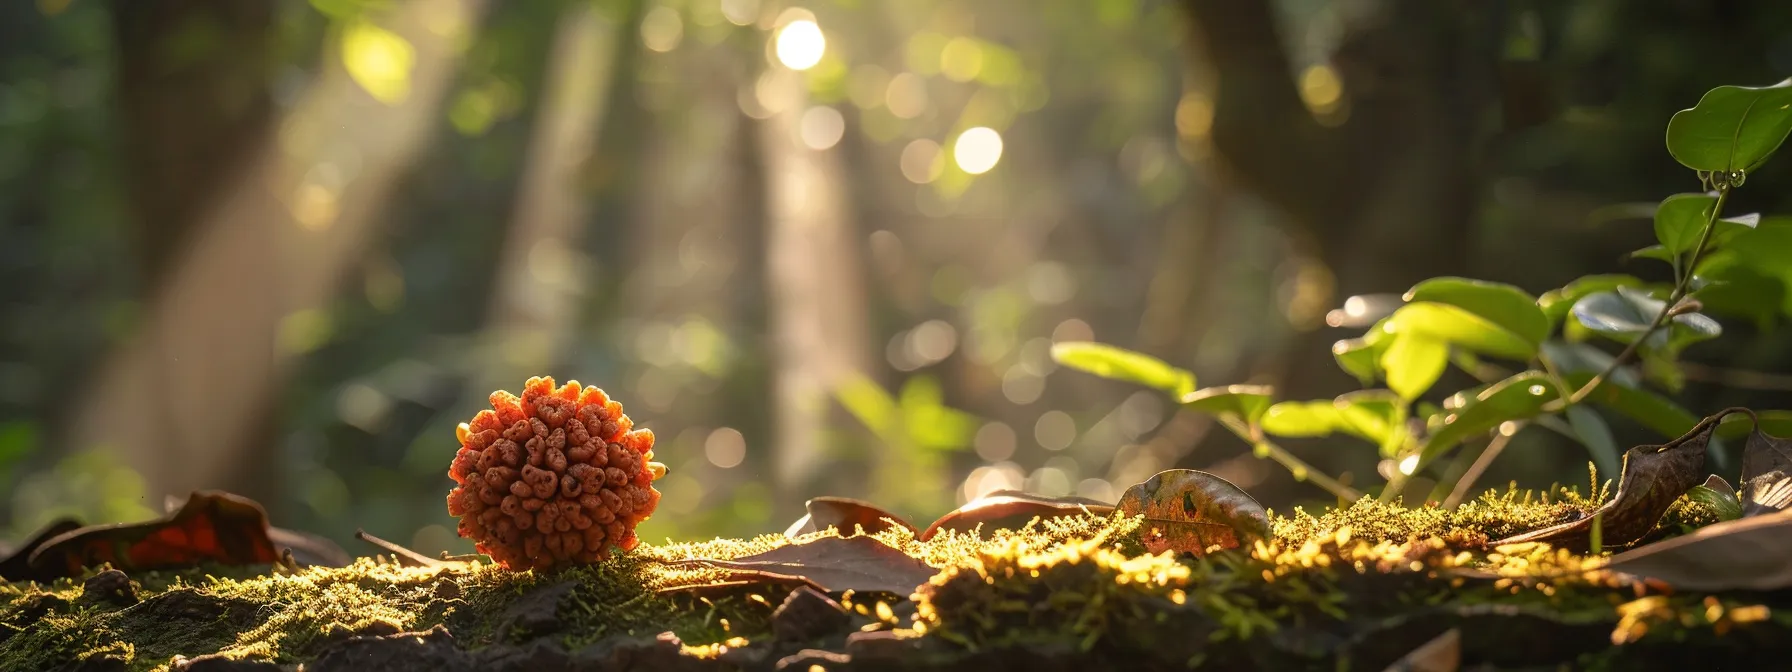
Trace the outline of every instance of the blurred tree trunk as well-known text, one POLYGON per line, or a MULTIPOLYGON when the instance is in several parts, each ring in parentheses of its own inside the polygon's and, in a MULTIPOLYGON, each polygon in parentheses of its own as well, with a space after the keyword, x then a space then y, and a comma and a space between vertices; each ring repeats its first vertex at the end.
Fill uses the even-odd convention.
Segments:
MULTIPOLYGON (((111 4, 117 51, 116 92, 127 189, 134 214, 136 262, 142 298, 151 299, 192 237, 204 213, 221 201, 270 136, 274 117, 270 86, 274 4, 228 0, 177 0, 154 2, 115 0, 111 4)), ((269 495, 272 460, 232 459, 213 485, 257 496, 269 495)), ((273 445, 275 430, 270 403, 251 406, 241 446, 273 445)), ((266 361, 272 361, 274 344, 270 339, 259 348, 266 361)))
POLYGON ((497 389, 519 390, 526 377, 543 374, 567 357, 592 270, 589 258, 579 252, 588 217, 589 197, 579 177, 597 150, 598 135, 614 88, 611 84, 622 51, 635 48, 624 25, 634 25, 638 1, 608 17, 592 3, 573 3, 561 14, 547 68, 539 114, 528 149, 528 158, 519 181, 517 200, 500 259, 488 316, 485 365, 472 390, 480 396, 497 389))
POLYGON ((111 3, 117 50, 117 101, 129 191, 136 214, 137 237, 134 243, 144 287, 153 287, 189 236, 200 214, 232 181, 223 178, 238 173, 260 145, 273 117, 269 83, 274 4, 228 0, 168 0, 157 2, 115 0, 111 3))
MULTIPOLYGON (((1481 188, 1480 146, 1493 101, 1501 21, 1498 4, 1431 0, 1391 0, 1346 32, 1330 61, 1342 83, 1347 114, 1321 121, 1303 100, 1273 4, 1267 0, 1184 0, 1194 67, 1207 71, 1214 85, 1211 142, 1228 182, 1257 194, 1285 214, 1297 251, 1329 269, 1332 286, 1323 292, 1327 307, 1352 294, 1403 291, 1424 278, 1465 272, 1481 188)), ((1353 385, 1330 359, 1329 343, 1340 336, 1315 329, 1299 335, 1278 358, 1280 387, 1289 399, 1332 395, 1353 385)))
POLYGON ((833 153, 809 150, 800 139, 800 121, 808 105, 807 90, 795 72, 782 69, 769 76, 790 78, 777 87, 776 113, 758 125, 757 133, 765 166, 767 206, 767 271, 772 349, 776 445, 772 474, 775 490, 792 496, 778 499, 796 503, 813 493, 813 483, 823 462, 832 395, 844 379, 868 370, 871 358, 859 242, 850 219, 837 157, 833 153))
MULTIPOLYGON (((149 188, 179 189, 192 194, 186 201, 149 204, 147 235, 180 237, 168 250, 136 331, 107 358, 92 385, 95 400, 76 409, 69 423, 71 445, 81 449, 105 447, 118 452, 146 479, 151 500, 200 488, 229 488, 254 496, 269 491, 276 483, 256 476, 276 464, 267 426, 291 361, 328 341, 331 315, 325 308, 341 278, 381 224, 377 214, 424 139, 459 61, 450 39, 472 28, 484 3, 480 0, 395 3, 382 17, 414 51, 416 62, 400 88, 387 90, 385 100, 375 98, 334 58, 284 114, 277 134, 266 124, 262 134, 243 141, 250 156, 233 169, 150 184, 149 188)), ((151 174, 187 165, 181 142, 157 140, 144 165, 151 174)), ((165 129, 147 112, 141 134, 178 133, 196 146, 210 146, 202 126, 165 129)), ((172 3, 123 3, 126 12, 166 7, 172 3)), ((147 47, 152 57, 183 53, 159 44, 147 47)), ((228 62, 238 56, 224 50, 211 58, 228 62)), ((162 111, 175 103, 161 100, 148 108, 162 111)), ((120 28, 135 41, 137 28, 120 28)))

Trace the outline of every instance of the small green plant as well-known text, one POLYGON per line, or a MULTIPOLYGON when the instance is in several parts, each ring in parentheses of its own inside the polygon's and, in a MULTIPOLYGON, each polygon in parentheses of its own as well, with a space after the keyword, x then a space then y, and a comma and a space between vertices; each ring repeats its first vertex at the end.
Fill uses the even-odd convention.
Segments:
MULTIPOLYGON (((1348 323, 1373 325, 1360 337, 1338 341, 1332 348, 1337 364, 1366 387, 1331 399, 1277 401, 1274 388, 1249 384, 1197 389, 1193 374, 1148 356, 1097 343, 1057 343, 1051 353, 1059 363, 1106 377, 1146 384, 1177 397, 1186 410, 1210 414, 1255 451, 1346 501, 1360 498, 1359 492, 1317 471, 1274 442, 1274 438, 1349 436, 1374 444, 1393 469, 1379 496, 1385 501, 1400 493, 1409 477, 1435 465, 1466 442, 1491 434, 1495 437, 1474 465, 1464 468, 1447 503, 1454 503, 1514 433, 1533 425, 1563 433, 1586 446, 1601 473, 1616 474, 1621 455, 1598 409, 1625 416, 1666 437, 1681 436, 1700 420, 1664 395, 1679 392, 1686 378, 1678 358, 1687 347, 1722 335, 1718 316, 1767 323, 1792 308, 1792 216, 1723 215, 1728 198, 1792 133, 1792 79, 1767 87, 1722 86, 1708 92, 1695 107, 1675 113, 1667 126, 1666 143, 1670 155, 1695 173, 1704 191, 1671 195, 1652 210, 1657 244, 1629 255, 1670 265, 1672 283, 1648 282, 1629 274, 1590 275, 1535 297, 1512 285, 1452 277, 1427 279, 1403 294, 1403 303, 1382 314, 1371 314, 1373 302, 1352 298, 1340 312, 1348 323), (1452 364, 1481 382, 1450 394, 1438 405, 1422 399, 1452 364), (1604 338, 1621 350, 1614 356, 1591 342, 1604 338), (1518 363, 1517 371, 1497 362, 1518 363)), ((1772 411, 1760 414, 1768 427, 1792 423, 1792 414, 1772 411)))

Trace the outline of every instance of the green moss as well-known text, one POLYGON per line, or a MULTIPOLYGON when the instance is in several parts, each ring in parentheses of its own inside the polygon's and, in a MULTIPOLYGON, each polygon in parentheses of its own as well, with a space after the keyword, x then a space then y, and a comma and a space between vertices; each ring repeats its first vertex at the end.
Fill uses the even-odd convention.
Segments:
MULTIPOLYGON (((1336 655, 1384 663, 1379 646, 1447 624, 1475 622, 1484 607, 1526 611, 1552 627, 1589 632, 1595 644, 1619 633, 1641 646, 1655 641, 1722 643, 1724 632, 1769 626, 1784 634, 1792 608, 1756 610, 1747 596, 1722 596, 1715 609, 1702 595, 1671 595, 1639 606, 1632 588, 1586 568, 1583 549, 1554 549, 1539 544, 1490 552, 1486 542, 1581 515, 1597 503, 1566 491, 1546 500, 1512 491, 1487 494, 1452 511, 1431 506, 1409 509, 1365 499, 1341 510, 1271 517, 1275 538, 1262 545, 1193 560, 1141 555, 1133 538, 1137 519, 1065 518, 983 535, 949 532, 924 542, 903 528, 879 532, 875 538, 943 571, 919 591, 911 634, 958 651, 1016 646, 1059 646, 1106 655, 1148 654, 1165 665, 1204 661, 1220 666, 1308 667, 1336 655)), ((729 574, 685 558, 738 558, 792 542, 778 535, 766 536, 647 546, 604 563, 547 574, 509 572, 483 563, 440 569, 407 568, 366 558, 346 568, 315 568, 295 573, 255 567, 141 575, 141 603, 126 607, 84 604, 80 581, 0 586, 0 669, 50 669, 98 655, 125 660, 132 669, 165 669, 176 657, 209 654, 286 663, 306 662, 331 643, 350 636, 446 627, 470 649, 551 637, 572 651, 614 635, 648 636, 672 630, 697 653, 703 644, 767 641, 772 611, 788 589, 765 584, 693 591, 729 574)), ((1676 534, 1714 519, 1712 512, 1684 499, 1665 518, 1657 534, 1676 534)), ((910 624, 873 608, 884 596, 856 604, 891 627, 910 624)))

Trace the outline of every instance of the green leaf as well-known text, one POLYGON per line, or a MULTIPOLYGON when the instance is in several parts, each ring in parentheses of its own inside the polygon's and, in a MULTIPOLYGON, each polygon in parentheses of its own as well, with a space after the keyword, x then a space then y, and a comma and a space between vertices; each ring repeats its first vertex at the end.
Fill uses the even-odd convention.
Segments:
MULTIPOLYGON (((1784 285, 1792 288, 1792 265, 1786 262, 1792 258, 1792 225, 1780 225, 1781 218, 1770 218, 1757 229, 1739 233, 1728 249, 1734 250, 1742 264, 1762 275, 1777 279, 1784 285)), ((1788 314, 1792 314, 1792 292, 1786 292, 1778 308, 1788 314)))
POLYGON ((1766 160, 1780 145, 1792 130, 1792 78, 1768 87, 1721 86, 1708 91, 1695 107, 1677 112, 1668 123, 1666 142, 1670 154, 1682 164, 1695 171, 1751 171, 1766 160))
POLYGON ((1598 412, 1584 405, 1575 405, 1567 408, 1565 414, 1577 440, 1588 449, 1590 455, 1593 459, 1599 473, 1615 474, 1620 472, 1621 465, 1618 447, 1610 429, 1598 412))
POLYGON ((1255 425, 1271 405, 1274 392, 1271 386, 1249 385, 1233 385, 1197 390, 1183 396, 1181 402, 1184 408, 1224 417, 1230 416, 1249 424, 1255 425))
POLYGON ((1408 302, 1433 302, 1457 307, 1484 319, 1527 341, 1534 346, 1541 343, 1550 330, 1550 321, 1537 304, 1537 300, 1526 292, 1512 285, 1455 277, 1442 277, 1423 281, 1407 292, 1404 297, 1408 302))
MULTIPOLYGON (((1619 384, 1607 380, 1588 394, 1585 400, 1614 411, 1665 437, 1678 437, 1684 435, 1696 425, 1700 418, 1662 396, 1646 390, 1619 384)), ((1595 374, 1587 372, 1564 373, 1564 379, 1572 389, 1579 389, 1589 383, 1595 374)))
POLYGON ((1420 458, 1420 466, 1424 465, 1467 438, 1493 430, 1504 422, 1531 418, 1539 414, 1543 405, 1559 397, 1559 393, 1544 372, 1534 370, 1522 372, 1490 386, 1441 419, 1439 425, 1433 428, 1423 447, 1420 458))
POLYGON ((1056 363, 1107 378, 1131 382, 1158 389, 1179 398, 1195 390, 1195 376, 1190 372, 1170 365, 1149 355, 1095 342, 1059 342, 1052 345, 1051 354, 1056 363))
POLYGON ((962 449, 967 446, 980 424, 976 416, 943 405, 943 394, 939 382, 932 376, 921 375, 912 377, 905 383, 900 393, 899 403, 908 437, 916 446, 942 450, 962 449))
MULTIPOLYGON (((1557 340, 1550 340, 1543 345, 1541 356, 1547 358, 1560 372, 1567 373, 1585 372, 1589 375, 1608 370, 1616 359, 1612 354, 1592 345, 1584 343, 1573 343, 1557 340)), ((1641 384, 1641 378, 1632 366, 1620 366, 1610 375, 1610 379, 1620 384, 1634 387, 1641 384)))
POLYGON ((1407 443, 1411 432, 1407 429, 1408 406, 1398 395, 1388 390, 1362 390, 1341 395, 1333 402, 1339 418, 1337 428, 1341 431, 1378 444, 1381 456, 1392 457, 1407 443))
POLYGON ((1266 433, 1287 438, 1301 438, 1322 437, 1331 435, 1341 420, 1332 400, 1280 402, 1270 406, 1260 419, 1259 424, 1266 433))
POLYGON ((1694 501, 1705 505, 1717 514, 1720 521, 1734 520, 1741 517, 1741 504, 1734 492, 1723 492, 1705 485, 1699 485, 1688 491, 1685 495, 1694 501))
POLYGON ((1447 365, 1449 350, 1444 342, 1421 333, 1404 332, 1397 335, 1382 356, 1380 363, 1386 374, 1389 387, 1407 401, 1415 399, 1431 387, 1439 378, 1447 365))
POLYGON ((1674 194, 1663 201, 1654 216, 1654 229, 1657 239, 1670 254, 1676 255, 1690 252, 1697 246, 1704 228, 1718 200, 1714 195, 1699 194, 1674 194))
POLYGON ((898 403, 879 385, 863 375, 852 375, 837 385, 835 392, 836 397, 846 409, 875 434, 888 438, 901 411, 898 403))
POLYGON ((1527 360, 1534 356, 1541 340, 1534 342, 1465 309, 1452 305, 1433 302, 1414 302, 1403 307, 1389 318, 1387 329, 1392 333, 1410 333, 1424 335, 1474 352, 1517 360, 1527 360))
MULTIPOLYGON (((1576 302, 1572 312, 1577 322, 1595 332, 1623 343, 1630 343, 1649 331, 1666 303, 1648 296, 1640 291, 1621 286, 1617 291, 1593 293, 1576 302)), ((1674 345, 1682 346, 1689 343, 1715 337, 1721 334, 1721 326, 1714 320, 1700 313, 1681 313, 1671 318, 1673 329, 1656 331, 1645 345, 1657 349, 1674 345)))
MULTIPOLYGON (((1331 349, 1340 368, 1355 377, 1365 386, 1373 384, 1378 374, 1380 357, 1392 339, 1380 339, 1376 344, 1362 338, 1336 341, 1331 349)), ((1378 332, 1380 328, 1376 327, 1372 332, 1378 332)))
POLYGON ((1629 253, 1625 256, 1630 259, 1640 258, 1657 260, 1671 265, 1676 262, 1677 254, 1666 247, 1658 244, 1638 249, 1629 253))
POLYGON ((1571 282, 1562 288, 1547 292, 1540 297, 1537 303, 1552 325, 1560 323, 1568 314, 1575 303, 1586 296, 1594 293, 1614 290, 1619 287, 1643 285, 1643 281, 1631 275, 1611 274, 1585 276, 1571 282))

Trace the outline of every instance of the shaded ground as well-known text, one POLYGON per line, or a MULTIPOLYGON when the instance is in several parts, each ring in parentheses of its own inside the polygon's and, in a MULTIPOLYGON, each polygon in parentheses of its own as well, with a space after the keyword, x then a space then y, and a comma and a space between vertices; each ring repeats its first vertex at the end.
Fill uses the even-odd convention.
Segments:
MULTIPOLYGON (((452 670, 903 669, 1382 669, 1451 630, 1459 635, 1458 653, 1466 669, 1707 669, 1718 662, 1777 669, 1792 653, 1792 593, 1676 594, 1583 566, 1583 556, 1538 544, 1488 551, 1485 540, 1576 515, 1586 502, 1533 503, 1489 497, 1454 512, 1398 509, 1367 501, 1317 517, 1302 514, 1274 519, 1277 540, 1251 548, 1180 559, 1137 552, 1134 521, 1076 517, 980 536, 949 534, 922 543, 906 530, 881 531, 875 538, 940 571, 913 595, 823 593, 758 580, 715 586, 740 575, 678 559, 733 559, 792 543, 781 536, 650 546, 601 564, 542 575, 475 564, 423 569, 364 559, 349 567, 286 571, 268 567, 127 576, 112 570, 49 585, 0 585, 0 670, 288 669, 293 670, 452 670)), ((1663 526, 1663 535, 1703 520, 1697 506, 1678 506, 1663 526)))

